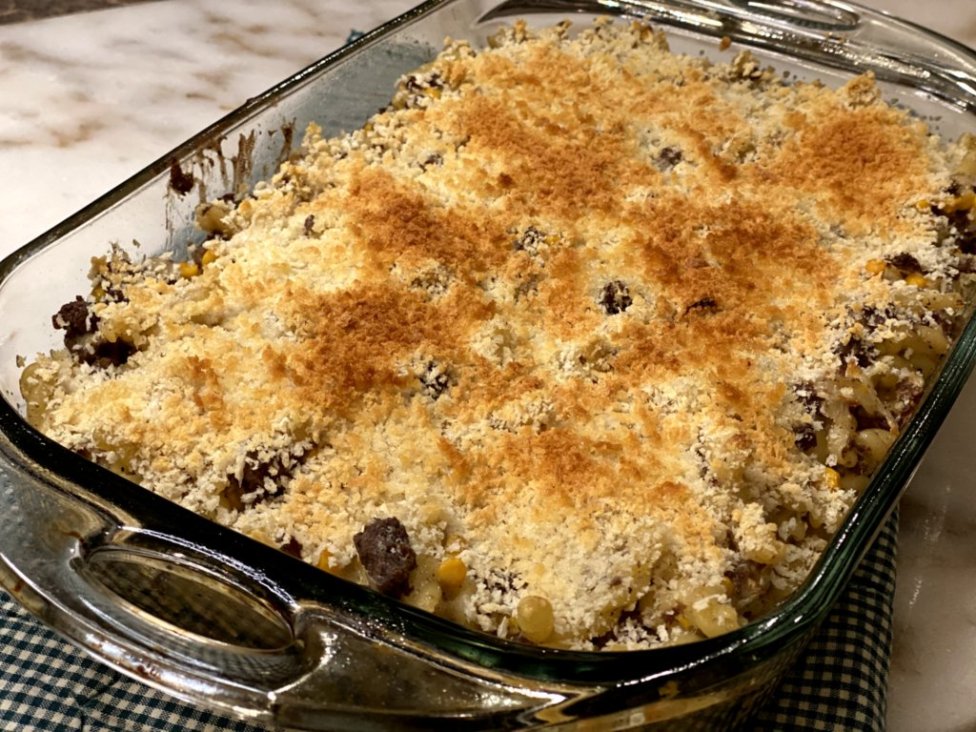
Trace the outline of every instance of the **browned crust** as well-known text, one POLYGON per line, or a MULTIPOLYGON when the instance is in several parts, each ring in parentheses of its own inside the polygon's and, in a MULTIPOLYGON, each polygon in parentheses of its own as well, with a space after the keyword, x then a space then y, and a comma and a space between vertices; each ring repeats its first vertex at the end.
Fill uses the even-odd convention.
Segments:
POLYGON ((558 643, 583 649, 641 602, 647 625, 628 638, 635 648, 672 639, 676 613, 708 592, 721 604, 741 599, 726 587, 751 546, 786 588, 797 585, 856 494, 825 480, 823 460, 795 448, 796 383, 810 381, 837 400, 838 344, 850 331, 852 304, 889 304, 894 285, 865 272, 865 263, 911 249, 936 273, 932 218, 913 204, 937 196, 948 180, 945 158, 922 125, 878 102, 870 77, 841 90, 778 83, 743 56, 722 67, 672 55, 649 29, 600 26, 571 40, 560 30, 524 40, 518 28, 494 50, 477 54, 456 43, 424 73, 440 80, 400 85, 398 108, 378 114, 364 130, 329 142, 310 132, 304 158, 293 162, 222 222, 233 237, 208 243, 217 259, 191 280, 130 284, 129 301, 98 305, 102 330, 142 347, 127 366, 105 376, 53 356, 36 373, 52 396, 40 426, 71 446, 104 456, 126 445, 125 459, 148 486, 207 515, 272 543, 297 542, 310 562, 326 551, 336 571, 355 566, 352 536, 374 517, 397 516, 407 528, 419 554, 434 557, 461 552, 472 584, 450 613, 477 627, 514 636, 513 609, 523 594, 543 594, 555 608, 558 643), (254 457, 287 466, 284 492, 240 510, 227 502, 227 484, 254 457), (626 304, 610 313, 603 290, 614 281, 626 289, 626 304), (808 535, 779 540, 796 521, 811 522, 808 535))

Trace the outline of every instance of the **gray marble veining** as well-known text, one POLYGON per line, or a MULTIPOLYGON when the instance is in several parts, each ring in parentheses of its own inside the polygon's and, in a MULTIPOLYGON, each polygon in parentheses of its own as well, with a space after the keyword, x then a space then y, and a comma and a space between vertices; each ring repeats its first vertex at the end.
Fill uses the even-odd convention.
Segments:
POLYGON ((0 4, 0 23, 18 23, 41 19, 55 16, 119 6, 148 0, 3 0, 0 4))

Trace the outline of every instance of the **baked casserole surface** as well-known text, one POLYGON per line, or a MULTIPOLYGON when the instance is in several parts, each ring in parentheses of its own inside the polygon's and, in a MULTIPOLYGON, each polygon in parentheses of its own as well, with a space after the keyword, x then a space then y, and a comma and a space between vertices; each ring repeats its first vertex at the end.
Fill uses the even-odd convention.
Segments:
POLYGON ((946 145, 922 121, 886 104, 870 75, 836 89, 785 78, 732 48, 725 64, 670 53, 665 37, 644 25, 601 22, 575 33, 567 23, 534 32, 520 22, 498 33, 485 50, 452 40, 432 63, 401 78, 391 104, 359 130, 329 139, 311 127, 302 150, 242 201, 201 204, 197 219, 211 237, 184 262, 165 257, 134 261, 117 249, 92 263, 92 291, 53 316, 66 348, 33 359, 21 376, 30 421, 48 436, 175 502, 332 572, 476 629, 542 645, 580 649, 639 649, 715 636, 761 615, 797 588, 900 431, 953 338, 972 278, 976 237, 970 219, 976 157, 969 139, 946 145))

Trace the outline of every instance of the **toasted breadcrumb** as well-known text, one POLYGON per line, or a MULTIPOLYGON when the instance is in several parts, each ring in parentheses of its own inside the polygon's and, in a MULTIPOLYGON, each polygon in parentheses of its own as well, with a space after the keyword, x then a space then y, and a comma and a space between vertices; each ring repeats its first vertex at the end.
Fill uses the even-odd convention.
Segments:
POLYGON ((499 636, 579 649, 650 647, 723 633, 765 612, 799 586, 910 412, 963 311, 962 288, 969 279, 968 205, 952 176, 968 151, 942 144, 921 121, 883 103, 869 74, 836 91, 819 84, 786 83, 745 51, 725 65, 670 53, 664 36, 644 26, 601 23, 573 35, 566 24, 536 32, 521 23, 496 35, 484 51, 453 40, 431 64, 401 78, 390 107, 350 134, 326 140, 312 125, 301 155, 235 207, 217 201, 201 210, 201 224, 214 234, 190 269, 162 260, 133 264, 117 253, 94 264, 91 332, 66 334, 67 350, 40 357, 23 372, 30 419, 46 434, 192 510, 359 582, 371 582, 353 541, 372 521, 397 519, 418 559, 390 582, 408 601, 499 636), (533 632, 520 633, 518 607, 534 608, 533 632), (132 344, 124 359, 104 343, 132 344))

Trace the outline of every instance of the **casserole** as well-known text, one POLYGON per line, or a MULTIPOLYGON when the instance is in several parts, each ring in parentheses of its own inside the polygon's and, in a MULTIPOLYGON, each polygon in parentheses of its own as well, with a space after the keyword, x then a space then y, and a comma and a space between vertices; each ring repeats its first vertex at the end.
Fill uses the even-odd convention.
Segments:
MULTIPOLYGON (((112 554, 92 547, 97 545, 97 543, 89 542, 86 548, 86 558, 90 557, 92 561, 85 561, 83 565, 89 568, 85 571, 92 571, 92 567, 98 567, 106 562, 105 556, 112 556, 112 554), (103 558, 96 561, 99 556, 103 558)), ((145 532, 138 532, 140 535, 139 541, 146 541, 149 535, 145 532)), ((566 657, 558 657, 553 657, 554 661, 565 660, 566 657)), ((122 564, 121 560, 111 560, 114 565, 122 564)), ((296 626, 298 622, 298 618, 302 617, 302 612, 299 612, 296 617, 296 626)), ((17 352, 30 352, 34 349, 22 349, 17 352)), ((62 301, 66 298, 61 297, 62 301)), ((48 307, 48 311, 52 310, 48 307)))

